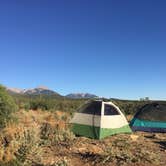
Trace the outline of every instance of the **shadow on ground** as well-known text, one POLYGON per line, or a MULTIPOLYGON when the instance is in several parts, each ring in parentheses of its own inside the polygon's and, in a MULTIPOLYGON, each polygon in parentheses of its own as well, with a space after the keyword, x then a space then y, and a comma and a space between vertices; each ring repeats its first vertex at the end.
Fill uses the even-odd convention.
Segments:
POLYGON ((159 144, 161 149, 162 149, 166 150, 166 141, 155 141, 155 143, 159 144))

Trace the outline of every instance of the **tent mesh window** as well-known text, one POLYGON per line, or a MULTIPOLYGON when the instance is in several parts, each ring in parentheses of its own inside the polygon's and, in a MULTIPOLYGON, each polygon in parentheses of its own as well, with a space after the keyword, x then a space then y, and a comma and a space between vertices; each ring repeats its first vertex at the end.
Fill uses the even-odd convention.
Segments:
POLYGON ((114 107, 112 105, 104 104, 104 115, 119 115, 119 114, 118 110, 114 107))
POLYGON ((136 115, 137 118, 141 120, 142 118, 142 120, 155 121, 165 121, 166 123, 166 104, 160 104, 155 103, 151 104, 148 104, 141 108, 139 112, 136 115))
POLYGON ((80 113, 82 113, 96 115, 101 115, 101 108, 102 102, 98 101, 94 101, 86 104, 77 111, 80 113))

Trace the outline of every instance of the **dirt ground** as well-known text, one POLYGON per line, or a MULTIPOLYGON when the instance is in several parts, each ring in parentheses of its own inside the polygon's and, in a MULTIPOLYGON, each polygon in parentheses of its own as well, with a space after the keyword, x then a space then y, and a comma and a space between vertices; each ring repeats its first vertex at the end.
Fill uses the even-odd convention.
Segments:
POLYGON ((83 137, 79 137, 75 138, 73 142, 66 142, 53 146, 49 147, 45 147, 45 157, 44 155, 45 161, 49 164, 59 161, 60 165, 62 163, 71 166, 89 166, 93 165, 97 166, 108 165, 112 166, 119 165, 143 166, 157 166, 155 165, 166 166, 166 134, 138 132, 130 135, 128 134, 123 134, 111 136, 102 140, 96 140, 90 139, 83 137))

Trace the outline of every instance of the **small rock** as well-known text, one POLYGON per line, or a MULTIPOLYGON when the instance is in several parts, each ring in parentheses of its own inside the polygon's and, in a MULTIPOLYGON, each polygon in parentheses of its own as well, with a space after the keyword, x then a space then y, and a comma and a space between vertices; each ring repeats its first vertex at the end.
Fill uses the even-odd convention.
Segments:
POLYGON ((137 141, 138 137, 140 136, 132 134, 131 133, 130 137, 132 141, 137 141))

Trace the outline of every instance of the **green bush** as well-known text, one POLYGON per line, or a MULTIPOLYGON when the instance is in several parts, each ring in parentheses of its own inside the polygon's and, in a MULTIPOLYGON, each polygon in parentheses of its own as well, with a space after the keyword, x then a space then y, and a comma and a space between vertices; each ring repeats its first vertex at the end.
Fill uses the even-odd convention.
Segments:
POLYGON ((28 111, 30 108, 30 104, 27 102, 23 102, 19 103, 19 109, 23 109, 28 111))
POLYGON ((30 102, 30 109, 35 110, 41 109, 42 110, 49 110, 51 108, 49 103, 48 102, 44 100, 37 99, 30 102))
POLYGON ((8 95, 8 94, 3 86, 0 85, 0 128, 3 128, 8 121, 11 120, 12 116, 13 111, 14 112, 18 109, 17 106, 14 101, 12 97, 8 95))

